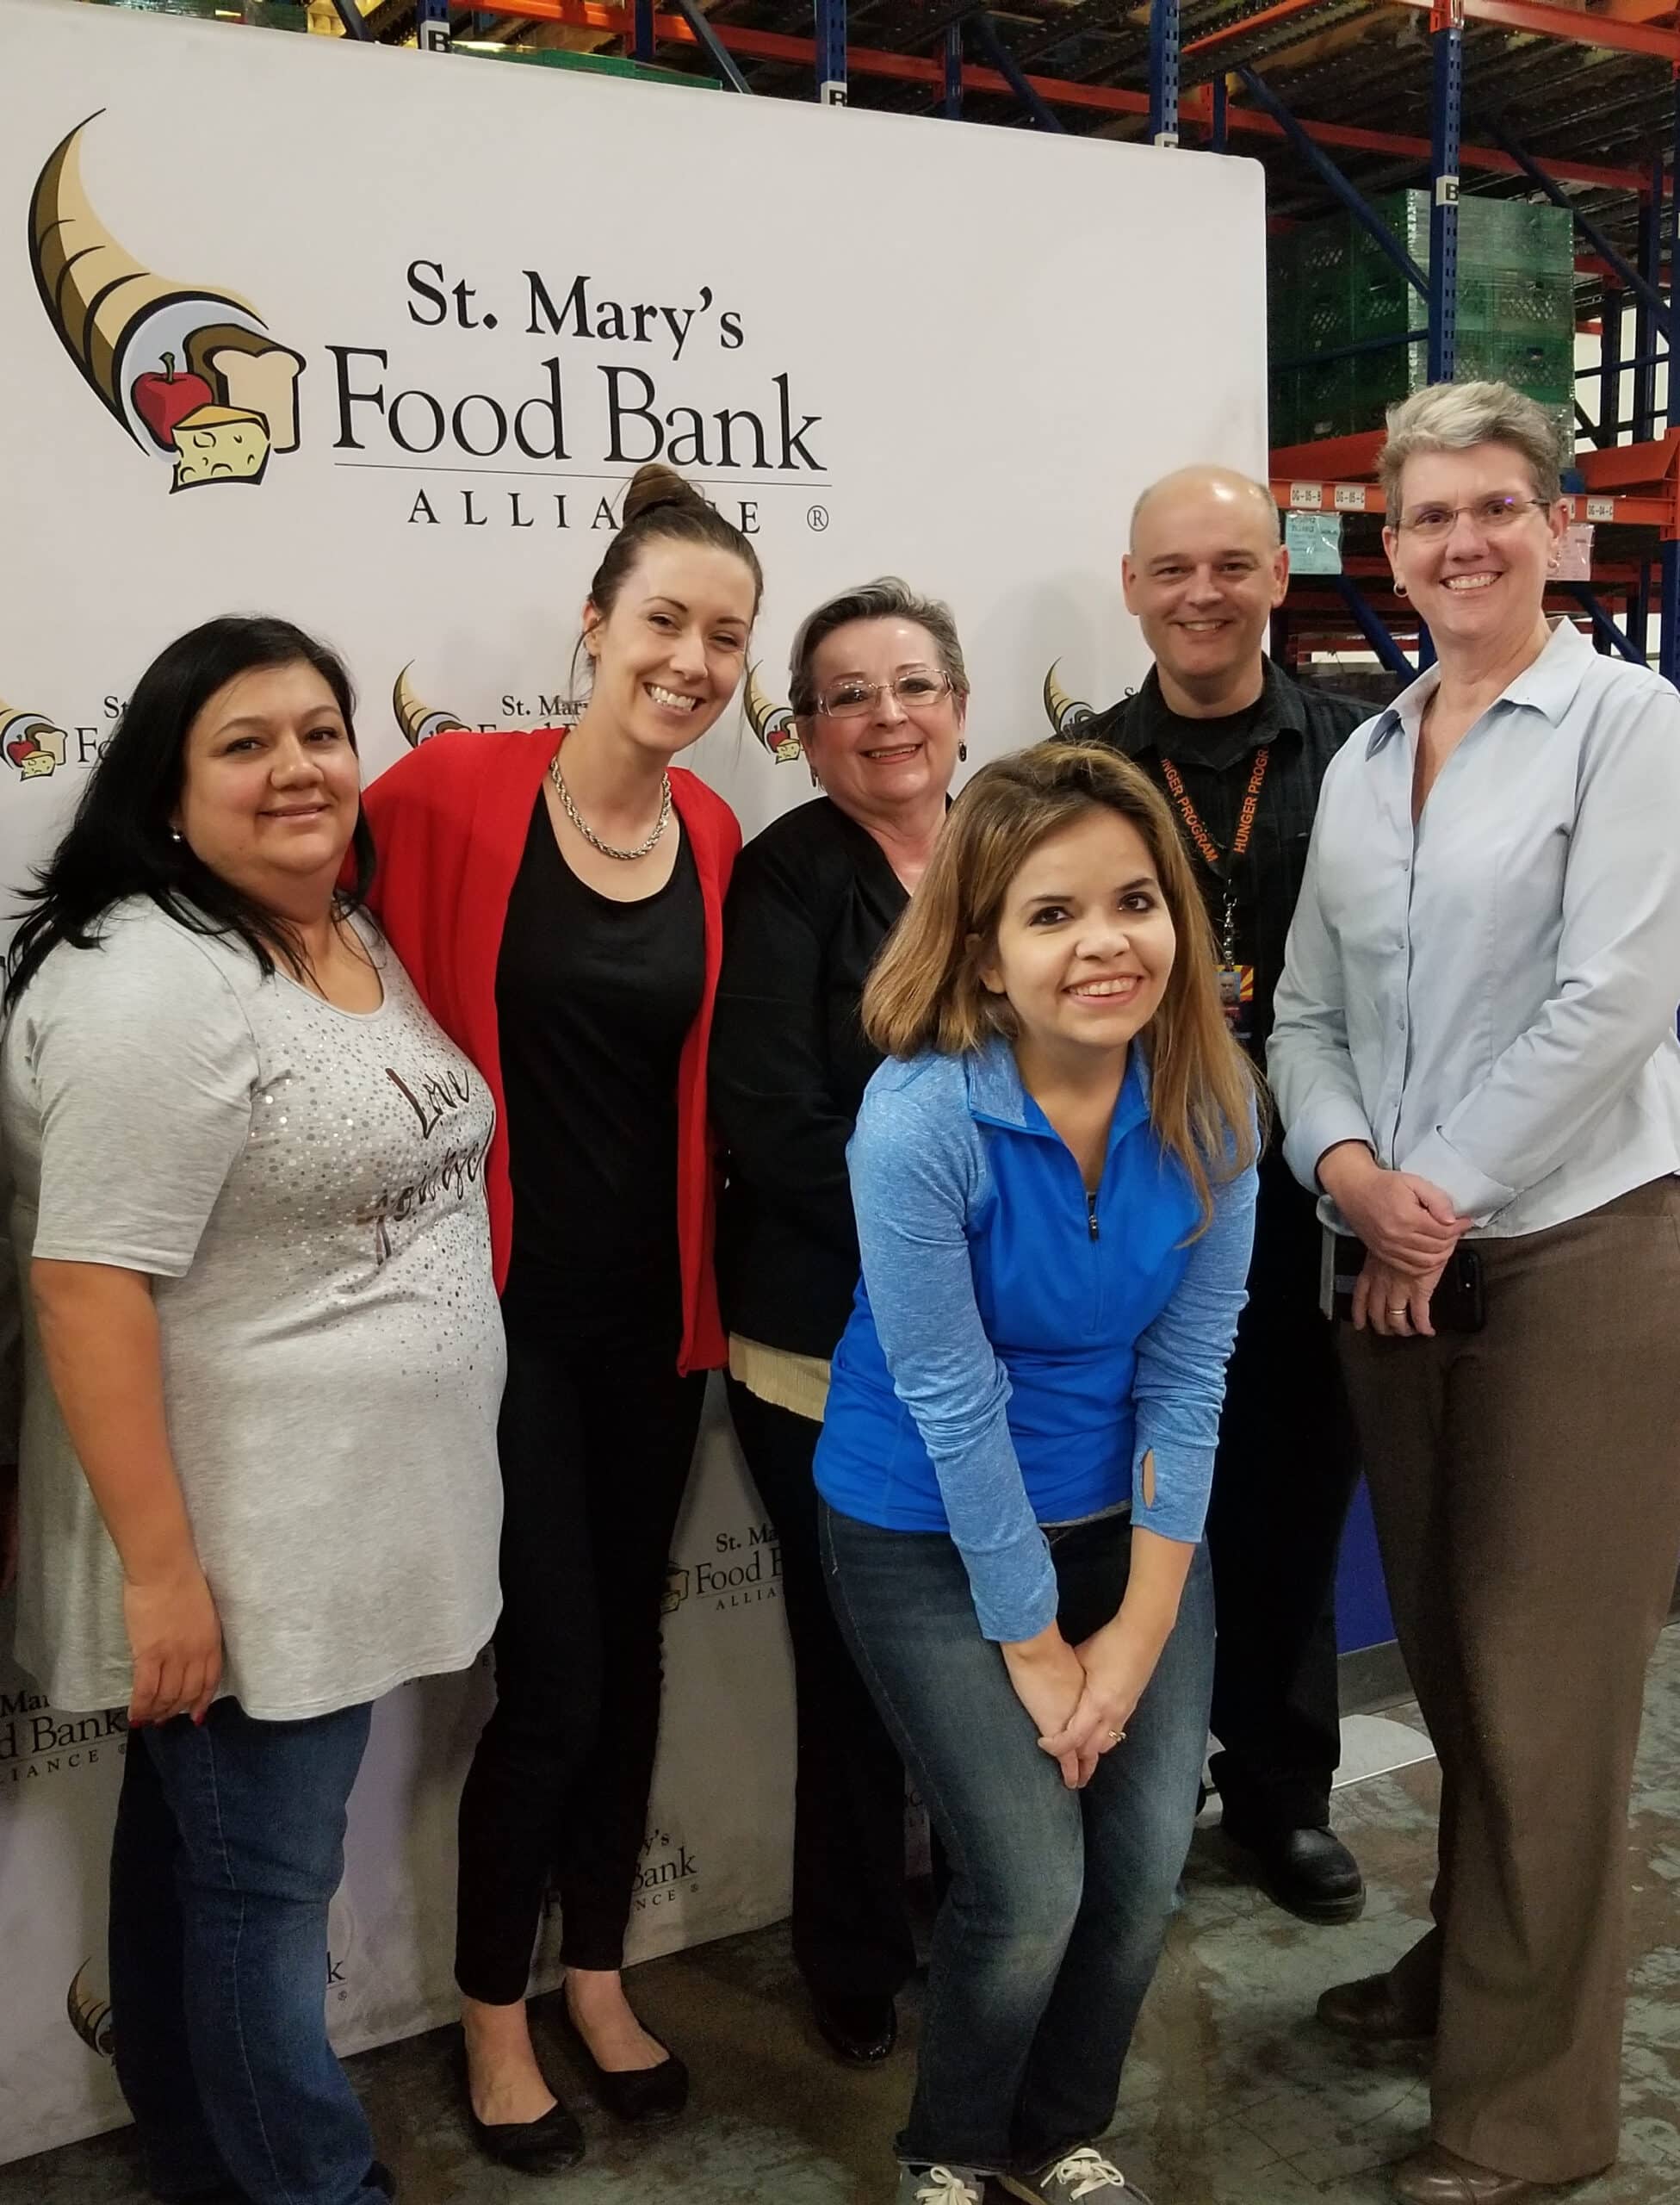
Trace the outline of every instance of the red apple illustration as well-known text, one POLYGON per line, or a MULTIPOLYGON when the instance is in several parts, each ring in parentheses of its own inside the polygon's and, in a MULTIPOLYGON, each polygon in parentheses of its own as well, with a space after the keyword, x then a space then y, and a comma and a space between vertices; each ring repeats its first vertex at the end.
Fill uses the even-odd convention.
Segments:
POLYGON ((203 378, 188 370, 176 375, 173 353, 163 353, 165 373, 145 372, 137 378, 131 392, 135 409, 146 422, 158 444, 165 450, 172 450, 171 432, 182 418, 214 401, 212 388, 203 378))
POLYGON ((25 760, 40 750, 41 747, 33 734, 21 734, 8 740, 3 747, 8 759, 21 770, 25 760))

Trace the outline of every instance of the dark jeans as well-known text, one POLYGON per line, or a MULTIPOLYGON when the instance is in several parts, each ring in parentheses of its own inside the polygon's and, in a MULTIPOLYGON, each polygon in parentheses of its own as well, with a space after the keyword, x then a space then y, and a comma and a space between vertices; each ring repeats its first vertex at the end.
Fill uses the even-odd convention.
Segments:
MULTIPOLYGON (((1022 2171, 1102 2134, 1113 2118, 1125 2056, 1156 1963, 1191 1835, 1206 1740, 1212 1663, 1212 1584, 1200 1551, 1194 1559, 1177 1624, 1121 1744, 1105 1755, 1084 1792, 1069 1792, 1012 1688, 999 1648, 981 1636, 962 1559, 948 1536, 877 1529, 822 1507, 823 1554, 836 1615, 948 1851, 952 1882, 936 1922, 915 2096, 897 2148, 906 2162, 1022 2171)), ((1113 1618, 1126 1588, 1131 1529, 1119 1515, 1051 1534, 1063 1635, 1077 1643, 1113 1618)))
POLYGON ((824 1580, 812 1465, 821 1424, 759 1399, 731 1377, 727 1394, 737 1438, 780 1545, 785 1612, 794 1654, 797 1742, 791 1934, 795 1960, 814 1992, 840 1997, 891 1997, 912 1973, 916 1954, 905 1888, 905 1774, 902 1759, 867 1692, 835 1620, 824 1580))
POLYGON ((110 1881, 109 1963, 116 2073, 138 2128, 152 2186, 182 2196, 233 2180, 253 2205, 382 2205, 385 2192, 369 2180, 374 2150, 366 2117, 326 2038, 327 1908, 342 1875, 346 1804, 367 1742, 371 1709, 364 1705, 302 1722, 257 1722, 226 1699, 214 1705, 201 1729, 185 1717, 130 1734, 114 1839, 110 1881))
POLYGON ((476 1748, 461 1802, 456 1978, 465 1996, 504 2005, 524 1999, 545 1893, 554 1881, 562 1901, 564 1962, 593 1971, 619 1967, 645 1828, 662 1697, 660 1607, 672 1539, 696 1441, 704 1390, 704 1375, 678 1376, 673 1351, 575 1351, 507 1304, 508 1373, 498 1434, 505 1503, 500 1560, 504 1607, 493 1642, 498 1700, 476 1748))
POLYGON ((1218 1632, 1211 1729, 1222 1747, 1211 1766, 1232 1833, 1252 1835, 1328 1824, 1330 1789, 1340 1753, 1335 1581, 1340 1538, 1358 1471, 1356 1438, 1332 1331, 1317 1307, 1321 1235, 1311 1197, 1291 1178, 1278 1156, 1263 1161, 1249 1294, 1229 1369, 1206 1538, 1212 1573, 1218 1632))

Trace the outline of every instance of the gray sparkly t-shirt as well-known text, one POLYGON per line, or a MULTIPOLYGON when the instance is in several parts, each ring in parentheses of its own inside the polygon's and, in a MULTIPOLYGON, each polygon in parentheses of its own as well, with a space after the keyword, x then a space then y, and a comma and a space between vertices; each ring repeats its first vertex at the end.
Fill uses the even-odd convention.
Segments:
MULTIPOLYGON (((385 988, 381 1009, 365 1016, 338 1010, 285 977, 263 977, 246 949, 193 932, 139 899, 115 907, 96 949, 55 948, 30 984, 0 1040, 0 1100, 13 1249, 24 1282, 32 1257, 113 1265, 150 1274, 159 1320, 170 1440, 226 1643, 223 1688, 259 1719, 303 1718, 370 1699, 410 1678, 465 1668, 487 1642, 497 1615, 500 1489, 494 1440, 505 1357, 492 1275, 482 1170, 494 1117, 486 1084, 431 1020, 387 946, 363 929, 385 988)), ((57 1706, 95 1710, 126 1701, 132 1680, 116 1556, 70 1445, 46 1374, 26 1291, 17 1657, 57 1706)))

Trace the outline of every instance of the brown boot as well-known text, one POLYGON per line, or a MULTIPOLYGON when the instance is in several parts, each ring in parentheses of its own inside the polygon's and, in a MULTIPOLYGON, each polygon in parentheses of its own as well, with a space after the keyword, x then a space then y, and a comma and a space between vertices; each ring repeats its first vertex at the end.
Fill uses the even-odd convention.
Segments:
POLYGON ((1502 2174, 1463 2158, 1439 2143, 1432 2141, 1398 2165, 1390 2177, 1395 2196, 1410 2205, 1516 2205, 1540 2194, 1537 2186, 1520 2177, 1502 2174))
POLYGON ((1429 2039, 1435 2034, 1435 2014, 1422 2015, 1406 2008, 1397 1996, 1391 1975, 1381 1973, 1334 1986, 1322 1995, 1316 2008, 1320 2020, 1340 2034, 1367 2042, 1398 2042, 1429 2039))

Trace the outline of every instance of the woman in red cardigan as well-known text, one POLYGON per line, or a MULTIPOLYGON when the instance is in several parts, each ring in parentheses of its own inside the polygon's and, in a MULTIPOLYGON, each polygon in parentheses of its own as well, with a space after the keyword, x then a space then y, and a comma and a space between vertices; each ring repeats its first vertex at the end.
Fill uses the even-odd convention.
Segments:
POLYGON ((640 2026, 619 1972, 656 1747, 660 1693, 660 1606, 670 1544, 697 1433, 706 1371, 727 1359, 712 1272, 713 1185, 706 1115, 706 1054, 720 960, 722 898, 741 838, 728 805, 673 760, 716 721, 739 686, 763 581, 751 544, 675 474, 649 465, 629 486, 621 528, 592 583, 582 639, 593 667, 589 703, 572 733, 440 734, 381 777, 365 799, 381 855, 376 912, 430 1009, 487 1078, 499 1115, 487 1167, 493 1252, 510 1352, 499 1438, 506 1507, 500 1560, 505 1609, 494 1641, 498 1702, 479 1742, 461 1804, 457 1957, 472 2134, 500 2162, 541 2173, 573 2164, 584 2149, 579 2124, 545 2081, 529 2035, 524 1993, 545 1891, 555 1882, 562 1901, 567 2015, 605 2106, 631 2123, 672 2117, 687 2096, 684 2063, 640 2026))

